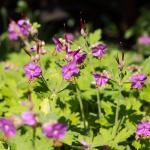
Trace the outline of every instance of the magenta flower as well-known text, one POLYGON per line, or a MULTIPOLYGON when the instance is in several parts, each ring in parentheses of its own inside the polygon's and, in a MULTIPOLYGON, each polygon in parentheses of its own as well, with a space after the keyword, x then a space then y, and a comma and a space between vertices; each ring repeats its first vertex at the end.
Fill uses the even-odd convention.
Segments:
POLYGON ((34 63, 35 62, 30 62, 30 63, 25 65, 24 68, 24 70, 26 75, 29 79, 30 80, 35 79, 33 78, 38 78, 42 73, 41 67, 34 63))
POLYGON ((77 67, 76 62, 72 62, 68 64, 67 64, 62 67, 62 75, 64 79, 68 80, 74 76, 79 73, 80 69, 77 67))
POLYGON ((107 72, 105 71, 103 71, 103 72, 99 74, 95 73, 93 75, 94 78, 97 86, 105 86, 107 83, 109 79, 109 76, 107 72))
POLYGON ((101 58, 106 52, 107 50, 107 46, 104 44, 97 44, 91 48, 92 50, 93 56, 101 58))
POLYGON ((144 35, 138 38, 138 44, 145 45, 146 45, 150 44, 150 36, 146 35, 144 35))
POLYGON ((19 19, 17 23, 21 33, 25 36, 28 36, 31 28, 32 27, 29 21, 29 20, 24 19, 20 19, 20 21, 19 19))
POLYGON ((17 23, 15 21, 11 21, 8 28, 8 36, 10 40, 17 40, 19 37, 28 36, 30 32, 31 27, 32 27, 29 21, 30 20, 19 19, 17 23))
POLYGON ((44 135, 49 138, 60 139, 64 138, 66 132, 68 128, 67 125, 60 123, 45 123, 42 128, 43 132, 44 135))
POLYGON ((150 135, 150 122, 143 121, 145 122, 142 122, 137 125, 136 136, 138 138, 149 137, 150 135))
POLYGON ((8 27, 8 36, 10 40, 17 40, 19 38, 20 32, 20 31, 16 23, 14 22, 16 21, 11 21, 8 27))
POLYGON ((11 123, 13 122, 9 120, 4 118, 0 118, 0 131, 4 133, 7 138, 14 137, 16 134, 16 129, 13 123, 11 123))
POLYGON ((74 39, 74 37, 72 33, 66 33, 65 32, 64 37, 66 41, 66 42, 71 43, 74 39))
POLYGON ((131 87, 134 89, 139 89, 143 88, 145 80, 147 79, 147 76, 143 74, 135 74, 131 76, 130 79, 131 83, 132 83, 131 87))
POLYGON ((54 37, 53 39, 52 39, 55 45, 55 48, 57 52, 60 52, 64 50, 64 45, 59 39, 54 37))
POLYGON ((69 61, 74 61, 78 64, 79 64, 83 63, 86 58, 86 54, 84 52, 84 54, 80 52, 80 48, 79 50, 71 51, 68 52, 66 56, 66 60, 69 61))
POLYGON ((33 45, 30 49, 31 52, 36 52, 37 50, 37 46, 35 45, 33 45))
POLYGON ((30 112, 23 112, 21 115, 21 117, 23 121, 24 124, 31 126, 36 126, 37 122, 36 115, 34 113, 30 112))

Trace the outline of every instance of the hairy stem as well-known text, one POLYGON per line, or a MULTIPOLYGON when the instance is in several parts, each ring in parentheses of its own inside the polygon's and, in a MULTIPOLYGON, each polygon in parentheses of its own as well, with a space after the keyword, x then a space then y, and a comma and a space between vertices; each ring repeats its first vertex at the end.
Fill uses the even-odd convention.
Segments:
POLYGON ((32 144, 32 149, 35 150, 36 149, 35 146, 35 142, 36 132, 36 128, 33 127, 33 131, 32 144))
POLYGON ((120 102, 119 101, 121 100, 117 99, 117 103, 115 116, 115 126, 117 126, 119 116, 120 106, 120 102))
POLYGON ((78 101, 79 101, 81 114, 84 125, 84 129, 86 130, 86 123, 84 110, 82 101, 80 89, 79 89, 78 85, 76 85, 76 89, 78 101))
POLYGON ((115 129, 114 136, 116 136, 118 131, 119 125, 119 121, 118 123, 119 117, 120 105, 120 101, 122 98, 121 89, 122 91, 122 87, 123 86, 119 85, 119 98, 117 99, 117 103, 115 117, 115 129))
POLYGON ((99 118, 100 120, 101 112, 101 106, 100 101, 99 88, 97 88, 97 100, 98 112, 99 118))

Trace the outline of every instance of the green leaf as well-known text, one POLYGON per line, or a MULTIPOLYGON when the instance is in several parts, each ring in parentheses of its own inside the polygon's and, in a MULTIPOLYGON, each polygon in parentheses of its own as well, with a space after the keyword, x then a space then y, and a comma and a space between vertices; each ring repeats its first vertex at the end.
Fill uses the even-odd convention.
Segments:
POLYGON ((6 150, 4 147, 2 142, 0 142, 0 150, 6 150))
POLYGON ((129 29, 125 32, 125 36, 124 34, 125 39, 128 39, 134 34, 132 29, 133 28, 129 29))
POLYGON ((91 45, 96 43, 101 39, 102 31, 103 30, 99 29, 97 30, 92 33, 90 33, 88 40, 88 41, 90 44, 91 45))
POLYGON ((110 129, 101 128, 100 130, 100 134, 99 134, 95 137, 94 138, 92 143, 92 147, 97 147, 105 145, 110 145, 111 141, 112 143, 111 129, 112 131, 111 127, 110 129))
POLYGON ((147 86, 147 87, 143 89, 140 93, 140 99, 141 99, 149 103, 150 103, 150 96, 149 92, 150 90, 150 86, 147 86))
POLYGON ((126 125, 124 126, 126 127, 119 131, 119 132, 115 138, 113 142, 113 147, 114 147, 120 143, 125 141, 135 132, 135 128, 133 124, 127 121, 126 125))
POLYGON ((74 138, 73 132, 69 131, 68 131, 65 136, 63 140, 61 141, 64 143, 71 146, 73 142, 73 138, 74 138))
POLYGON ((37 29, 41 27, 42 26, 38 23, 36 22, 35 21, 32 25, 33 28, 37 29))
POLYGON ((150 65, 150 57, 148 57, 143 63, 143 68, 144 66, 143 71, 143 73, 150 74, 149 63, 150 65))
POLYGON ((142 144, 141 146, 140 141, 135 141, 132 143, 132 147, 133 146, 137 149, 141 149, 142 144))

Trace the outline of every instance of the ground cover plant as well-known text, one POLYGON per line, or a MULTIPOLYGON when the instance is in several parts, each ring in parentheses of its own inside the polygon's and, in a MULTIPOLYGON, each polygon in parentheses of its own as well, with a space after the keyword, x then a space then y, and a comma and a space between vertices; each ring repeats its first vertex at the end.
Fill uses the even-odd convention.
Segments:
MULTIPOLYGON (((119 48, 110 45, 103 42, 101 38, 102 31, 99 29, 92 33, 88 33, 83 19, 81 19, 81 28, 79 37, 72 34, 65 32, 61 37, 55 36, 52 40, 54 44, 47 44, 38 38, 38 29, 40 25, 36 23, 31 24, 28 19, 21 19, 17 22, 11 21, 8 28, 8 37, 12 43, 12 46, 16 42, 20 42, 21 50, 18 52, 9 54, 7 60, 0 63, 0 112, 1 116, 0 121, 0 149, 19 150, 49 150, 53 149, 76 150, 76 149, 95 150, 146 150, 150 148, 149 138, 150 134, 149 101, 150 103, 149 88, 150 90, 149 68, 150 58, 146 55, 144 59, 135 52, 128 52, 124 51, 123 47, 119 48)), ((148 47, 150 43, 150 38, 147 34, 139 38, 138 43, 141 47, 146 45, 148 47)))

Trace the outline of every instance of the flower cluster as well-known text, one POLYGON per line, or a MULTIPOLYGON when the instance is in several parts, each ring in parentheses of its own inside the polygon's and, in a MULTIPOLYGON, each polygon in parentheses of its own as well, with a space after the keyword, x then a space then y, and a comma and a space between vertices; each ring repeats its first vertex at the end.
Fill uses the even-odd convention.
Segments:
POLYGON ((29 21, 30 20, 20 19, 22 20, 18 20, 17 24, 19 28, 21 33, 25 36, 28 36, 29 34, 30 28, 31 30, 31 25, 29 21))
POLYGON ((18 26, 17 25, 14 21, 11 21, 8 28, 8 36, 10 40, 17 40, 18 39, 20 35, 20 31, 18 26))
POLYGON ((13 70, 18 70, 17 66, 13 63, 9 62, 4 62, 6 63, 3 63, 4 70, 8 71, 13 70))
MULTIPOLYGON (((65 124, 60 123, 56 122, 55 123, 47 122, 49 123, 44 123, 42 126, 42 130, 44 135, 49 138, 58 139, 60 139, 64 137, 66 132, 68 128, 69 127, 65 124)), ((31 112, 27 111, 29 112, 24 112, 21 114, 22 124, 27 125, 32 127, 36 127, 37 123, 38 125, 37 115, 32 112, 31 112)))
MULTIPOLYGON (((88 42, 87 34, 84 20, 81 20, 81 34, 84 38, 85 42, 83 48, 79 47, 76 49, 72 49, 73 45, 70 45, 73 43, 74 37, 71 33, 65 33, 63 38, 58 38, 54 37, 53 41, 55 45, 55 52, 58 56, 61 52, 64 54, 63 63, 59 65, 61 66, 62 79, 69 80, 76 76, 80 74, 80 69, 86 68, 92 61, 84 65, 82 64, 90 61, 91 56, 95 58, 92 65, 106 54, 108 48, 106 44, 97 43, 92 46, 88 42), (86 48, 84 51, 84 46, 86 48)), ((8 138, 12 137, 16 135, 16 128, 19 126, 29 126, 34 129, 38 128, 40 127, 44 136, 53 139, 54 143, 57 145, 60 139, 64 138, 65 135, 69 127, 65 124, 57 122, 49 122, 41 123, 39 118, 37 114, 32 111, 34 106, 31 99, 31 92, 29 89, 29 101, 26 105, 25 101, 21 104, 24 106, 28 106, 29 110, 21 113, 21 115, 16 116, 9 119, 4 118, 0 118, 0 131, 8 138)), ((57 86, 55 90, 55 87, 48 87, 47 80, 44 80, 42 74, 42 68, 38 63, 42 55, 46 53, 46 49, 44 47, 46 42, 39 40, 37 37, 32 40, 32 46, 26 46, 25 51, 30 57, 30 62, 24 66, 24 71, 27 78, 31 81, 41 76, 43 82, 47 87, 51 93, 51 98, 58 95, 55 94, 59 93, 59 89, 57 92, 57 86)), ((123 79, 125 75, 124 71, 125 69, 124 52, 122 50, 122 57, 120 60, 117 54, 116 60, 118 66, 118 70, 119 79, 112 79, 108 72, 104 70, 98 73, 96 71, 92 71, 93 79, 95 82, 96 87, 103 87, 111 80, 113 86, 113 83, 118 86, 114 86, 114 89, 119 91, 119 86, 121 86, 125 83, 123 79)), ((22 19, 17 22, 12 21, 9 25, 8 31, 10 40, 17 40, 19 37, 24 39, 31 34, 32 25, 30 24, 29 20, 22 19)), ((142 73, 137 73, 132 75, 129 79, 132 89, 142 89, 148 76, 142 73)), ((150 122, 146 121, 143 121, 137 125, 136 136, 138 139, 150 137, 150 122)), ((84 114, 84 107, 82 103, 82 91, 84 91, 84 87, 80 92, 80 86, 77 85, 77 97, 81 108, 81 112, 83 124, 85 131, 89 128, 90 125, 84 114)), ((97 89, 97 96, 98 116, 101 121, 101 114, 104 115, 103 106, 101 111, 100 94, 98 88, 97 89)), ((139 38, 139 44, 145 45, 150 43, 150 36, 144 36, 139 38)), ((90 145, 87 141, 83 140, 78 143, 84 149, 91 149, 92 145, 90 145)), ((115 124, 119 122, 118 118, 120 110, 120 105, 118 101, 116 109, 115 124)), ((133 72, 140 72, 141 70, 138 66, 132 65, 128 69, 133 72)), ((111 150, 110 146, 104 145, 100 149, 107 150, 111 150)), ((11 69, 11 65, 7 63, 6 68, 7 70, 11 69)), ((122 90, 121 89, 120 94, 124 97, 122 90)), ((114 130, 115 136, 118 130, 114 130)), ((47 105, 47 102, 43 104, 43 105, 47 105)), ((93 69, 97 70, 100 68, 93 69)), ((52 102, 55 103, 55 101, 52 102)))
MULTIPOLYGON (((60 123, 48 123, 50 122, 43 124, 42 129, 43 133, 46 137, 56 139, 60 139, 64 137, 66 132, 68 128, 67 125, 60 123)), ((30 112, 23 112, 21 115, 21 119, 23 120, 23 124, 34 127, 37 125, 38 121, 37 122, 37 117, 34 113, 30 112)))
POLYGON ((141 66, 133 65, 129 65, 131 66, 128 66, 128 70, 132 72, 139 72, 144 68, 141 66))
POLYGON ((138 139, 143 138, 150 137, 150 122, 142 121, 144 122, 142 122, 137 125, 136 136, 138 139))
POLYGON ((55 45, 55 49, 57 53, 58 52, 66 51, 66 52, 70 50, 70 45, 74 39, 74 36, 70 33, 65 33, 64 36, 64 40, 63 38, 59 38, 55 37, 52 39, 55 45))
MULTIPOLYGON (((20 117, 12 117, 12 119, 11 120, 4 118, 0 118, 0 132, 3 132, 6 137, 9 138, 14 137, 16 134, 16 127, 17 125, 21 126, 22 125, 27 125, 35 128, 38 123, 36 114, 35 114, 32 112, 23 112, 20 117), (19 121, 19 124, 18 123, 19 121)), ((56 122, 55 123, 51 123, 47 122, 49 123, 44 123, 42 126, 42 131, 45 136, 49 138, 57 139, 61 139, 64 138, 65 135, 68 128, 69 127, 65 124, 60 123, 56 122)))
POLYGON ((15 21, 11 21, 8 28, 8 36, 10 40, 16 40, 20 37, 25 37, 29 36, 31 27, 32 27, 31 22, 30 24, 29 20, 25 19, 21 19, 16 23, 15 21))
POLYGON ((45 46, 45 42, 40 40, 36 40, 38 41, 34 42, 33 46, 30 48, 30 52, 36 52, 38 54, 44 54, 48 51, 43 47, 45 46))
POLYGON ((55 45, 55 48, 56 52, 60 52, 64 51, 66 54, 65 59, 67 62, 67 64, 63 65, 62 68, 62 77, 66 80, 70 80, 73 76, 77 75, 80 71, 80 66, 78 65, 80 65, 85 61, 86 57, 86 53, 82 52, 80 48, 76 50, 71 50, 71 44, 74 38, 72 34, 66 33, 64 35, 64 39, 60 38, 53 38, 53 41, 55 45))
POLYGON ((66 45, 65 45, 63 40, 55 37, 54 36, 53 41, 56 47, 55 49, 57 53, 58 52, 65 51, 67 49, 66 45))
POLYGON ((28 55, 30 56, 31 60, 31 61, 38 62, 41 58, 41 56, 47 53, 47 51, 45 47, 45 42, 38 39, 37 38, 35 42, 34 40, 32 47, 31 46, 30 50, 25 50, 28 55))
POLYGON ((70 51, 66 54, 66 58, 65 59, 69 62, 76 62, 78 64, 82 64, 86 58, 86 53, 81 53, 79 48, 78 50, 70 51))

